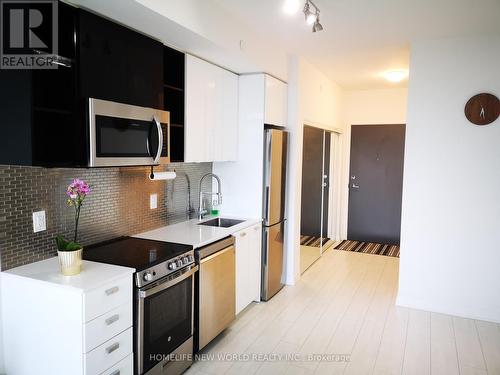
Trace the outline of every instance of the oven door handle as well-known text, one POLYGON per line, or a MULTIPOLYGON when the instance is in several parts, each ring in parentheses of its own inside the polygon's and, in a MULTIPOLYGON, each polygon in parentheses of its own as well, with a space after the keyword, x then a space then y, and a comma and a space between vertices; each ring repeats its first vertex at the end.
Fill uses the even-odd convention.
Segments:
POLYGON ((158 148, 156 156, 153 161, 153 164, 159 164, 163 148, 163 132, 161 124, 156 117, 154 115, 152 120, 156 127, 158 134, 158 148))
POLYGON ((169 288, 175 285, 191 276, 196 272, 197 272, 199 267, 196 265, 185 272, 179 276, 171 280, 167 281, 152 288, 140 291, 138 296, 142 299, 146 298, 152 295, 169 288))

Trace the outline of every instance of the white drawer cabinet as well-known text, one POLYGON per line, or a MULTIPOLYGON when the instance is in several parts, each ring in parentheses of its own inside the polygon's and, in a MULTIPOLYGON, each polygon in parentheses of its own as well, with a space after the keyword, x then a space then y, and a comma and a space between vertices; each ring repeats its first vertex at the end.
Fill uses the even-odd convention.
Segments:
POLYGON ((261 224, 258 224, 240 231, 233 234, 235 238, 236 256, 236 315, 240 312, 253 301, 260 301, 261 269, 261 224))
POLYGON ((132 326, 125 331, 107 341, 84 355, 85 370, 85 374, 100 374, 116 364, 131 354, 133 350, 133 337, 132 326))
POLYGON ((89 321, 119 306, 131 301, 132 289, 132 283, 130 277, 126 277, 120 279, 114 280, 84 294, 85 321, 89 321))
POLYGON ((132 303, 132 276, 134 269, 87 261, 83 261, 83 269, 81 274, 69 277, 61 275, 57 257, 1 272, 2 323, 6 374, 35 375, 74 375, 133 374, 132 303), (26 360, 26 353, 30 353, 29 360, 26 360))
POLYGON ((238 75, 203 60, 190 55, 186 55, 185 74, 185 149, 184 161, 192 162, 233 161, 238 159, 238 75))
POLYGON ((132 311, 132 304, 129 300, 127 303, 104 314, 85 324, 84 328, 85 332, 84 337, 84 342, 85 352, 88 352, 92 350, 102 343, 108 340, 132 326, 133 322, 132 311))
POLYGON ((130 355, 102 373, 101 375, 133 375, 133 354, 130 354, 130 355))

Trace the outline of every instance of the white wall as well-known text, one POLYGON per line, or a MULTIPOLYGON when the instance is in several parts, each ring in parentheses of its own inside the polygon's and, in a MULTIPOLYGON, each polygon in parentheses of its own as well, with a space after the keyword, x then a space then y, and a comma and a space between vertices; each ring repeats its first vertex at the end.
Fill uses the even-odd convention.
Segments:
POLYGON ((278 45, 270 43, 266 36, 267 31, 249 28, 246 23, 239 19, 219 5, 216 0, 171 0, 167 1, 161 0, 136 0, 136 1, 195 33, 211 41, 220 49, 212 53, 211 49, 194 50, 193 53, 199 52, 205 58, 233 69, 240 73, 256 72, 264 71, 284 79, 286 78, 287 56, 285 49, 278 45), (243 40, 243 47, 239 42, 243 40))
POLYGON ((337 130, 342 128, 341 110, 342 106, 342 89, 314 67, 302 59, 292 55, 289 60, 288 73, 288 123, 289 139, 287 199, 286 269, 285 278, 286 284, 293 284, 300 276, 300 234, 301 188, 302 157, 303 127, 304 123, 314 125, 333 130, 337 130))
POLYGON ((399 124, 406 123, 408 88, 394 88, 392 89, 365 90, 359 91, 346 91, 344 97, 344 105, 343 114, 346 125, 399 124))
POLYGON ((492 321, 500 322, 500 183, 500 119, 488 126, 474 126, 464 117, 464 105, 471 96, 481 92, 490 92, 500 97, 500 35, 492 37, 452 39, 415 43, 412 47, 410 71, 403 200, 402 236, 398 304, 421 309, 492 321))
POLYGON ((408 88, 395 88, 390 89, 363 90, 349 91, 344 92, 343 110, 342 111, 345 131, 342 138, 342 153, 343 157, 342 164, 341 190, 340 215, 340 239, 347 239, 348 202, 349 189, 345 188, 349 185, 349 173, 351 133, 351 125, 399 124, 406 124, 407 110, 408 88))

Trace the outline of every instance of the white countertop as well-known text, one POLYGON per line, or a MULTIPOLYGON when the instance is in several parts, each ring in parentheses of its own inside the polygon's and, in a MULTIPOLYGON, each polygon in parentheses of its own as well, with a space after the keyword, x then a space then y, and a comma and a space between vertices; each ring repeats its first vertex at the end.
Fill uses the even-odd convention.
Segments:
POLYGON ((133 274, 136 270, 133 268, 125 267, 83 260, 81 273, 73 276, 65 276, 61 274, 60 269, 59 261, 57 257, 53 257, 45 260, 18 267, 2 272, 2 277, 21 277, 49 283, 57 286, 71 288, 82 293, 87 290, 93 289, 119 278, 133 274))
POLYGON ((245 219, 222 215, 221 218, 245 220, 241 223, 228 228, 214 227, 203 225, 198 225, 199 223, 213 219, 214 217, 208 216, 201 221, 195 219, 159 228, 132 236, 134 237, 159 241, 179 243, 191 245, 195 248, 201 247, 222 239, 250 226, 260 223, 262 219, 245 219))

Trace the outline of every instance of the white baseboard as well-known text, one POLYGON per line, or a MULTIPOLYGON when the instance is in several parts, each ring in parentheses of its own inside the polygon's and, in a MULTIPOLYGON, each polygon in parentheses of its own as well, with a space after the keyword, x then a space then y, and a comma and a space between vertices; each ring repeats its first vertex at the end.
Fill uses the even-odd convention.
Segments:
POLYGON ((396 302, 397 306, 432 312, 448 315, 464 318, 484 321, 498 323, 500 324, 500 317, 496 316, 485 316, 476 314, 472 312, 464 311, 463 310, 459 311, 455 308, 449 307, 450 308, 437 307, 432 304, 428 302, 421 301, 417 301, 413 299, 398 295, 396 302))

